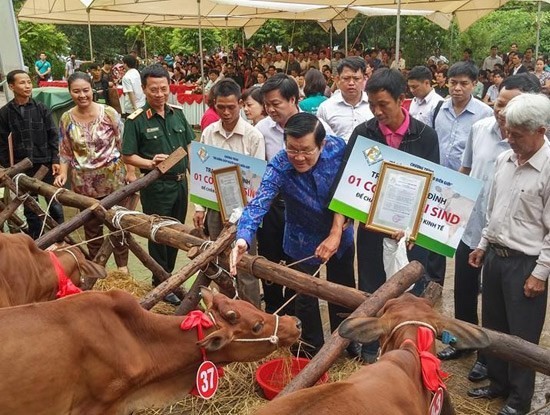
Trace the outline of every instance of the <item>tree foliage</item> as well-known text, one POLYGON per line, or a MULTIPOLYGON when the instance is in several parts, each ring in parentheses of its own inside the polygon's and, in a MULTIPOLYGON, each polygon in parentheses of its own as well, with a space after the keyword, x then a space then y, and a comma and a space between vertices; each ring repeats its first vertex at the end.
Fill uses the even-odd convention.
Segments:
POLYGON ((34 69, 34 64, 41 52, 46 53, 52 66, 52 73, 55 78, 60 78, 64 72, 64 64, 59 57, 66 55, 68 48, 68 41, 66 36, 53 25, 41 24, 36 24, 28 22, 20 22, 19 27, 20 41, 24 62, 33 73, 34 69))

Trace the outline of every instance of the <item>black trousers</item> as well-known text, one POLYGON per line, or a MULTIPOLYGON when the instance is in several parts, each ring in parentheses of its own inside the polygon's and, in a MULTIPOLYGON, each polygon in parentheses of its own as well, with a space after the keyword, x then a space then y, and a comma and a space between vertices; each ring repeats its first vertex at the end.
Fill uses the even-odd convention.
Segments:
MULTIPOLYGON (((282 260, 289 261, 283 250, 284 226, 285 222, 284 218, 285 206, 282 199, 276 198, 272 204, 268 212, 263 219, 262 226, 257 230, 258 254, 275 263, 279 263, 282 260)), ((281 307, 295 293, 291 290, 287 289, 281 285, 262 280, 263 292, 264 292, 265 310, 268 313, 273 313, 281 307)), ((283 309, 279 314, 294 315, 294 308, 291 303, 283 309)))
MULTIPOLYGON (((547 284, 545 293, 533 298, 527 298, 524 294, 524 283, 535 267, 537 257, 522 255, 503 258, 496 255, 493 249, 489 248, 486 254, 483 271, 482 316, 482 325, 487 328, 517 336, 532 343, 538 344, 544 324, 547 301, 548 289, 547 284)), ((529 410, 534 391, 535 371, 500 359, 490 355, 485 355, 487 361, 489 377, 492 386, 509 394, 507 404, 518 410, 529 410)))
MULTIPOLYGON (((24 214, 26 218, 28 226, 28 234, 35 240, 39 238, 43 223, 45 218, 39 216, 27 207, 24 205, 24 214)), ((50 206, 48 213, 58 224, 63 223, 64 220, 63 207, 60 203, 53 201, 50 206)), ((45 177, 41 180, 48 184, 53 185, 54 177, 52 171, 52 164, 44 164, 49 170, 45 177)), ((43 164, 36 164, 28 171, 25 173, 30 177, 34 176, 34 175, 43 164)), ((31 194, 31 195, 38 203, 38 194, 31 194)), ((45 200, 49 203, 50 199, 45 200)))
MULTIPOLYGON (((295 307, 295 315, 302 321, 302 339, 313 346, 318 350, 324 345, 324 337, 318 298, 302 294, 299 294, 294 301, 295 307)), ((349 287, 355 288, 354 261, 355 248, 352 244, 339 258, 335 255, 326 263, 326 275, 328 281, 349 287)), ((338 316, 339 313, 349 313, 353 311, 340 306, 329 303, 328 307, 331 332, 335 330, 344 318, 338 316)), ((312 275, 319 269, 319 266, 314 266, 301 263, 291 267, 297 270, 312 275)), ((301 258, 289 260, 293 262, 301 258)))
POLYGON ((456 250, 455 263, 454 299, 455 318, 477 325, 479 323, 478 314, 478 300, 480 284, 479 283, 481 268, 474 268, 468 264, 469 255, 473 250, 461 240, 456 250))
POLYGON ((426 268, 428 277, 430 281, 434 281, 442 286, 444 285, 446 268, 446 257, 442 255, 433 252, 429 252, 428 257, 427 266, 426 268))

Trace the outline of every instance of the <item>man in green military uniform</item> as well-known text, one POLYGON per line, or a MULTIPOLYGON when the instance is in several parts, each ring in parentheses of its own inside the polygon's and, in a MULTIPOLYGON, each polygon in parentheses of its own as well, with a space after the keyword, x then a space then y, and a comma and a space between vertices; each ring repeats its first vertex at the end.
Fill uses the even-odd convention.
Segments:
MULTIPOLYGON (((180 146, 187 150, 187 146, 194 140, 194 134, 181 109, 167 104, 170 80, 168 72, 161 65, 153 65, 144 69, 142 73, 143 90, 146 96, 146 104, 127 117, 125 124, 122 149, 123 159, 126 164, 140 168, 144 173, 153 169, 180 146)), ((161 177, 140 192, 142 206, 144 214, 153 214, 175 218, 183 222, 187 214, 188 196, 186 173, 189 158, 185 157, 161 177)), ((174 270, 178 249, 148 241, 149 254, 170 274, 174 270)), ((179 298, 172 293, 165 297, 165 301, 172 303, 179 303, 179 298)), ((129 170, 128 181, 136 180, 135 172, 129 170)), ((160 282, 153 277, 153 286, 160 282)))

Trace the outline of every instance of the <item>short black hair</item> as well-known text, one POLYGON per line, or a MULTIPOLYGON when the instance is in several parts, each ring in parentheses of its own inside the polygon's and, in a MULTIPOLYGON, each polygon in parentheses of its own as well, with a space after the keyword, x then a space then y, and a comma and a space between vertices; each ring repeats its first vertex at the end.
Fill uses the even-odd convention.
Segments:
POLYGON ((465 48, 463 52, 468 53, 470 55, 472 55, 473 51, 472 53, 472 49, 468 48, 465 48))
POLYGON ((401 95, 406 93, 407 88, 407 84, 401 72, 395 69, 382 68, 375 71, 369 79, 366 88, 367 93, 376 93, 384 90, 388 92, 395 100, 399 99, 401 95))
POLYGON ((459 61, 461 62, 457 62, 450 67, 448 71, 448 77, 467 76, 470 80, 475 81, 477 80, 479 72, 477 66, 469 62, 459 61))
POLYGON ((147 79, 151 77, 152 78, 166 78, 170 85, 170 76, 168 72, 162 65, 158 64, 154 64, 147 67, 142 71, 141 76, 142 86, 147 86, 147 79))
POLYGON ((366 68, 366 64, 364 59, 360 57, 354 56, 352 57, 347 57, 341 60, 337 66, 337 72, 339 76, 345 68, 349 68, 354 72, 360 71, 365 74, 366 68))
POLYGON ((7 83, 12 86, 15 82, 16 75, 23 74, 29 75, 30 78, 30 75, 25 71, 20 69, 16 69, 9 72, 6 76, 7 83))
POLYGON ((410 80, 425 81, 425 80, 430 81, 432 80, 433 76, 432 72, 428 67, 424 66, 415 66, 409 71, 408 78, 406 79, 410 80))
POLYGON ((241 98, 241 88, 233 79, 229 78, 225 78, 218 82, 212 87, 214 98, 215 99, 219 97, 228 97, 234 95, 239 101, 241 98))
POLYGON ((498 49, 498 46, 497 45, 493 45, 492 44, 491 49, 498 49))
POLYGON ((318 94, 324 94, 327 85, 326 80, 323 74, 317 69, 312 68, 307 71, 305 75, 305 85, 303 90, 306 97, 312 96, 318 94))
POLYGON ((114 64, 114 60, 111 58, 107 58, 103 60, 103 64, 112 65, 114 64))
POLYGON ((122 62, 128 66, 130 68, 137 68, 138 65, 137 60, 133 55, 126 55, 122 58, 122 62))
POLYGON ((287 137, 288 136, 299 139, 310 133, 314 133, 315 144, 320 148, 326 135, 325 127, 315 115, 304 112, 300 112, 290 117, 287 122, 284 129, 284 139, 286 143, 287 137))
POLYGON ((497 75, 501 77, 501 78, 505 78, 505 75, 503 71, 499 69, 495 69, 492 72, 494 77, 495 76, 497 75))
POLYGON ((213 68, 214 69, 210 69, 208 72, 208 74, 214 73, 215 74, 219 76, 220 74, 220 70, 213 68))
POLYGON ((523 73, 521 74, 513 75, 508 77, 504 79, 499 88, 501 91, 504 87, 508 90, 513 90, 517 89, 524 93, 538 93, 541 91, 541 87, 539 79, 534 74, 528 73, 523 73))
POLYGON ((295 104, 298 105, 299 97, 300 97, 299 88, 295 80, 289 76, 285 74, 281 73, 277 73, 272 76, 266 80, 266 82, 262 85, 261 90, 262 96, 264 96, 268 93, 272 91, 278 90, 283 98, 289 102, 291 98, 295 98, 295 104))
POLYGON ((68 85, 68 89, 70 90, 72 83, 78 80, 83 80, 90 84, 90 86, 93 86, 92 81, 89 75, 83 72, 81 72, 77 71, 70 75, 67 80, 68 85))

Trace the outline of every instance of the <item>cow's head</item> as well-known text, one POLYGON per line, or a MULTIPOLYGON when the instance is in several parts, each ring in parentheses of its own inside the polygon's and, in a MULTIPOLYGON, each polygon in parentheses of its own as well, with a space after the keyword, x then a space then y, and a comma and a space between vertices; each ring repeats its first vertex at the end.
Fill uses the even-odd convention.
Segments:
POLYGON ((389 300, 379 313, 379 317, 363 317, 349 318, 343 322, 339 328, 339 333, 342 337, 355 340, 365 344, 380 339, 381 343, 385 346, 382 352, 398 348, 404 339, 394 330, 400 324, 406 322, 423 322, 435 329, 437 337, 441 338, 444 331, 448 332, 453 339, 451 342, 452 346, 458 349, 478 349, 487 347, 489 343, 488 336, 476 326, 446 317, 434 310, 426 299, 416 297, 407 293, 398 298, 389 300))
POLYGON ((218 294, 206 288, 201 288, 201 294, 207 308, 206 312, 212 316, 215 324, 215 330, 197 344, 210 352, 219 352, 223 362, 238 361, 255 361, 265 357, 279 347, 288 347, 297 341, 301 333, 301 323, 296 318, 288 316, 277 316, 263 312, 247 302, 240 300, 232 300, 222 294, 218 294))
POLYGON ((96 280, 104 278, 107 276, 106 268, 87 259, 86 259, 81 250, 76 247, 72 247, 65 243, 57 243, 46 249, 55 253, 62 265, 67 275, 75 285, 83 290, 88 290, 92 288, 96 280))

